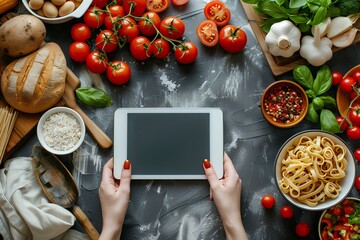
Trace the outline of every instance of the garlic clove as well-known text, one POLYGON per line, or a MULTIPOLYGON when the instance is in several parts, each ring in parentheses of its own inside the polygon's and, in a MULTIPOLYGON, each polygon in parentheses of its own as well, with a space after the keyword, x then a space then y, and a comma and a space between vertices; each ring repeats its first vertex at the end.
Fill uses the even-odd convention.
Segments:
POLYGON ((351 28, 351 29, 331 39, 332 42, 334 46, 344 48, 342 47, 346 47, 352 44, 353 40, 354 40, 358 30, 355 28, 351 28))
POLYGON ((350 18, 341 16, 332 19, 328 29, 327 37, 329 38, 333 38, 347 31, 352 28, 352 22, 350 18))
POLYGON ((318 28, 319 30, 320 37, 321 37, 325 36, 328 30, 329 26, 331 22, 331 18, 329 17, 325 19, 320 23, 320 24, 312 26, 312 27, 311 31, 313 36, 315 35, 315 29, 318 28))

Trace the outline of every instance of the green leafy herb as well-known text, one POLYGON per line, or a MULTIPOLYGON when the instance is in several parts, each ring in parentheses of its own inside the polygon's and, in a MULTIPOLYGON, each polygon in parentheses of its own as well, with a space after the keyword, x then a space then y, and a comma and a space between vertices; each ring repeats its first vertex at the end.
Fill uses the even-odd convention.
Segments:
POLYGON ((321 95, 328 91, 331 88, 332 84, 332 77, 331 72, 328 66, 324 65, 323 65, 317 73, 315 80, 314 79, 313 89, 316 95, 321 95))
POLYGON ((314 110, 318 111, 316 110, 320 110, 324 108, 324 102, 321 98, 317 97, 315 97, 312 102, 314 109, 314 110))
POLYGON ((321 130, 328 131, 334 133, 339 133, 340 131, 340 127, 337 121, 335 116, 330 110, 326 109, 322 109, 320 114, 320 118, 321 130))
POLYGON ((311 103, 310 102, 308 109, 307 116, 306 114, 306 119, 314 123, 320 122, 319 121, 319 116, 315 109, 314 108, 313 104, 311 103))
POLYGON ((336 107, 336 101, 333 97, 329 96, 321 96, 319 97, 324 103, 324 107, 332 109, 335 109, 336 107))
POLYGON ((100 89, 91 87, 87 88, 81 87, 83 88, 77 88, 76 91, 76 95, 80 102, 86 105, 94 107, 106 107, 112 105, 112 100, 108 94, 107 93, 100 89))
POLYGON ((295 67, 293 71, 293 75, 296 81, 305 88, 312 89, 313 83, 314 82, 312 74, 309 68, 305 65, 299 65, 295 67))

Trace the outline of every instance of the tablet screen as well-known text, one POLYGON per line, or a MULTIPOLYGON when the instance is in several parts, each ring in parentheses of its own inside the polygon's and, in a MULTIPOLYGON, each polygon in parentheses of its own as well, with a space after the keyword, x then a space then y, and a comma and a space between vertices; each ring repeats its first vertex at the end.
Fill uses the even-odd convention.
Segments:
POLYGON ((204 174, 202 166, 202 162, 205 158, 210 159, 210 118, 209 113, 128 113, 127 144, 127 157, 132 162, 133 175, 181 175, 185 173, 192 175, 199 175, 204 174))

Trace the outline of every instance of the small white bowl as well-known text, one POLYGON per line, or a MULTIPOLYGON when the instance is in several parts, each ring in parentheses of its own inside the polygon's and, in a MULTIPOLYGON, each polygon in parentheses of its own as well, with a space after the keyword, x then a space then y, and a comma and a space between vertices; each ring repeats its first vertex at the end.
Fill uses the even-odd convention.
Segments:
POLYGON ((81 4, 71 13, 65 16, 53 18, 49 18, 42 16, 39 15, 33 10, 29 7, 29 0, 22 0, 23 4, 28 11, 33 15, 42 20, 43 22, 51 24, 58 24, 66 22, 71 20, 74 18, 81 18, 92 3, 92 0, 83 0, 81 4))
POLYGON ((343 140, 339 137, 331 133, 319 130, 307 130, 296 134, 289 138, 282 146, 278 152, 275 161, 275 167, 276 185, 282 195, 292 204, 302 209, 313 211, 318 211, 322 210, 327 209, 337 204, 343 200, 348 195, 352 188, 355 180, 355 162, 353 157, 352 152, 343 140), (286 149, 293 145, 296 139, 297 139, 303 136, 306 136, 311 138, 315 138, 317 136, 321 136, 326 137, 330 139, 336 144, 341 145, 346 151, 346 159, 348 164, 345 170, 346 174, 344 178, 340 182, 342 188, 338 197, 334 199, 329 199, 315 206, 309 206, 305 204, 300 202, 293 198, 288 194, 282 192, 278 184, 278 183, 281 178, 281 171, 280 173, 281 163, 282 159, 284 159, 286 155, 286 149))
POLYGON ((37 135, 41 145, 48 151, 56 155, 63 155, 71 153, 78 149, 79 147, 82 143, 84 139, 86 130, 84 122, 81 116, 75 111, 69 108, 65 107, 56 107, 49 110, 43 114, 38 123, 37 128, 37 135), (53 148, 47 144, 44 138, 43 127, 45 121, 52 115, 60 112, 64 112, 69 114, 76 118, 80 125, 80 130, 81 132, 79 141, 72 147, 68 149, 63 151, 61 150, 57 150, 53 148))

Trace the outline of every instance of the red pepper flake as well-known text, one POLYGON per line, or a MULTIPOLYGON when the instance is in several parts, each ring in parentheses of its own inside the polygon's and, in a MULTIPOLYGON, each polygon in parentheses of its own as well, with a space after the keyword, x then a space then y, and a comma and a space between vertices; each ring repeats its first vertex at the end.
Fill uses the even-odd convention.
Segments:
POLYGON ((299 92, 291 87, 282 85, 283 86, 276 86, 271 89, 265 98, 264 102, 265 110, 266 114, 270 116, 272 120, 276 122, 289 123, 294 121, 300 116, 302 109, 303 104, 303 100, 299 92))

